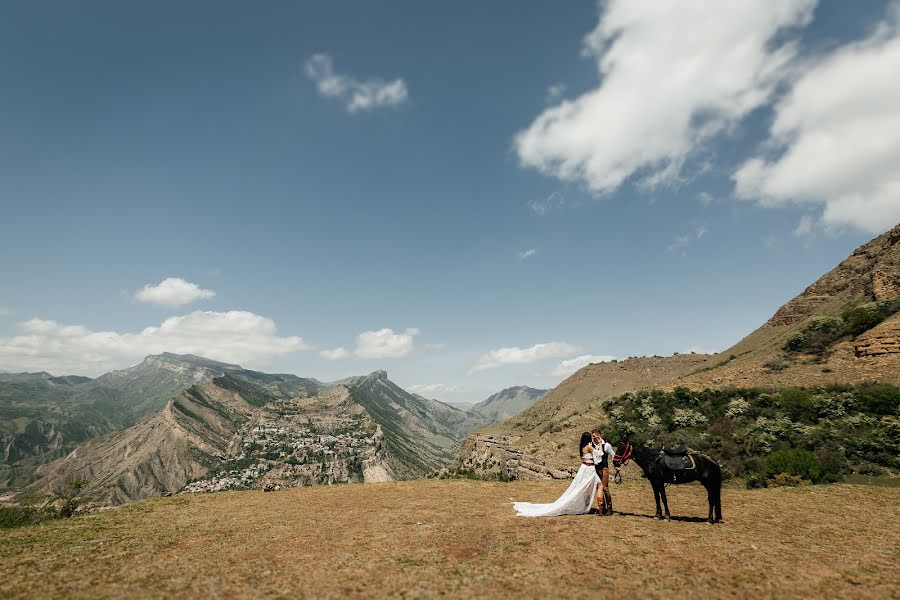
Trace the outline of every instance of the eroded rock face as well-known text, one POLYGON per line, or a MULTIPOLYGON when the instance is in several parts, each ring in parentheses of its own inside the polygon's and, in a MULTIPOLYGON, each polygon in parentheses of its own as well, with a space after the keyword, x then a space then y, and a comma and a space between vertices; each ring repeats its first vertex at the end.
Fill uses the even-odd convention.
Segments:
POLYGON ((900 296, 900 224, 892 230, 876 238, 858 249, 836 267, 807 288, 804 292, 781 307, 767 323, 771 326, 787 326, 801 321, 814 314, 819 308, 841 296, 851 299, 887 300, 900 296))
POLYGON ((879 269, 874 272, 872 286, 872 294, 876 300, 891 300, 900 297, 900 274, 894 273, 879 269))
POLYGON ((854 352, 857 358, 868 357, 875 357, 900 354, 900 317, 895 317, 881 324, 857 338, 854 348, 854 352))
POLYGON ((528 456, 520 449, 514 446, 516 438, 509 436, 495 436, 487 434, 472 433, 463 441, 457 467, 472 470, 487 478, 496 479, 519 479, 524 480, 567 479, 573 477, 576 469, 554 465, 532 456, 528 456))

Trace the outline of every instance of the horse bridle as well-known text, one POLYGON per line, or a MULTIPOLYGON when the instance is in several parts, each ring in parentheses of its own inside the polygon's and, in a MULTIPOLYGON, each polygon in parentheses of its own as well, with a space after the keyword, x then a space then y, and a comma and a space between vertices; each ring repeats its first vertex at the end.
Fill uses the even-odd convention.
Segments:
POLYGON ((624 448, 621 455, 617 453, 613 458, 613 464, 615 468, 614 481, 617 485, 622 483, 622 477, 620 472, 620 468, 626 466, 633 457, 633 444, 630 442, 625 442, 624 448))

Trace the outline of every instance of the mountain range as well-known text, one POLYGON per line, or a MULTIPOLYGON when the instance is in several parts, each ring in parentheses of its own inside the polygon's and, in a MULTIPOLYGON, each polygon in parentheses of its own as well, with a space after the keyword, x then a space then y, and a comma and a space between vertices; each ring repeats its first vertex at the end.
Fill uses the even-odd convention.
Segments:
POLYGON ((3 450, 0 491, 61 492, 73 481, 86 481, 85 491, 101 504, 119 504, 155 494, 176 492, 188 486, 198 491, 277 485, 283 486, 415 478, 445 466, 455 458, 465 433, 529 406, 543 391, 524 387, 507 389, 478 404, 484 412, 469 412, 408 392, 389 380, 385 370, 328 383, 286 374, 268 374, 195 356, 166 354, 147 357, 141 364, 92 379, 74 376, 54 377, 46 373, 0 374, 0 446, 3 450))

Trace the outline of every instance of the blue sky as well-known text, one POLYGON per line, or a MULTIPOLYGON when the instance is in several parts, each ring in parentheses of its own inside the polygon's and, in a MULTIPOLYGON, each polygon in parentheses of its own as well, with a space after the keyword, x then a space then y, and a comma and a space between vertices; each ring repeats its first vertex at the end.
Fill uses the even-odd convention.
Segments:
POLYGON ((642 6, 619 2, 339 2, 318 3, 158 2, 4 2, 0 7, 0 211, 0 369, 97 374, 160 350, 189 351, 254 367, 329 380, 384 368, 396 382, 443 400, 479 400, 509 384, 551 388, 584 359, 725 349, 767 319, 775 309, 870 238, 900 221, 900 107, 897 73, 897 5, 888 2, 786 1, 660 3, 642 6))

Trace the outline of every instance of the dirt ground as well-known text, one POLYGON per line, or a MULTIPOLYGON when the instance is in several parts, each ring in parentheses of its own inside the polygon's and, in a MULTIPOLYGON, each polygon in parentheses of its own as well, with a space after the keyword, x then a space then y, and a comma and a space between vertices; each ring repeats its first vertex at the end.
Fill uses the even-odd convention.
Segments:
POLYGON ((610 517, 586 516, 528 519, 514 517, 511 500, 551 501, 568 485, 563 481, 500 483, 425 480, 412 482, 304 488, 271 493, 237 492, 152 499, 98 514, 0 532, 0 596, 7 598, 190 597, 271 597, 300 598, 345 597, 573 597, 580 593, 617 598, 690 597, 812 597, 900 598, 900 488, 842 485, 756 490, 726 489, 723 497, 724 525, 705 525, 705 492, 697 484, 668 488, 672 514, 688 518, 666 523, 651 519, 654 508, 648 484, 630 472, 623 486, 612 486, 616 509, 629 514, 610 517))

